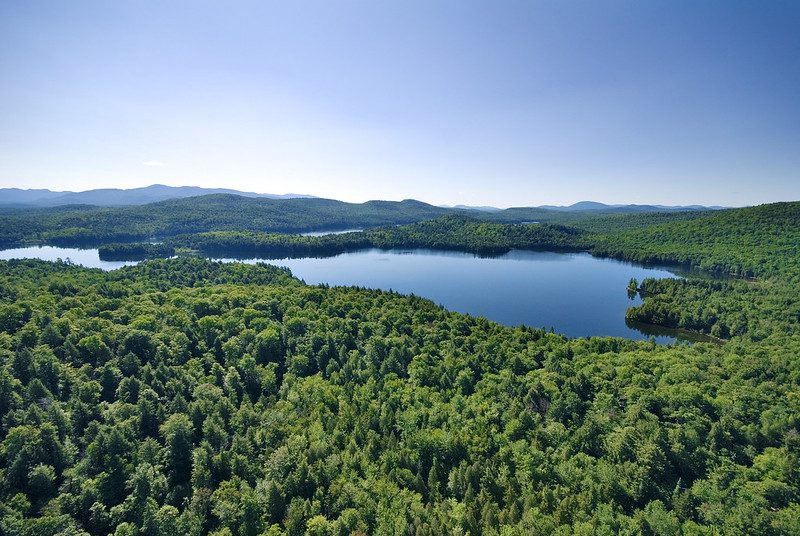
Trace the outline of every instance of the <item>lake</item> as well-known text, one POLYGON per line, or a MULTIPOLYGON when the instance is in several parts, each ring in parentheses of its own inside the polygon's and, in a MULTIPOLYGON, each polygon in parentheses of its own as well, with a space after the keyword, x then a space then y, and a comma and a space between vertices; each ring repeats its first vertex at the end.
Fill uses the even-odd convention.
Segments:
POLYGON ((364 229, 355 228, 353 229, 348 229, 332 231, 312 231, 300 233, 300 236, 320 237, 321 236, 333 235, 344 234, 354 232, 360 232, 364 229))
MULTIPOLYGON (((677 277, 674 273, 665 269, 639 266, 610 259, 595 258, 585 253, 564 253, 513 251, 501 256, 487 258, 465 253, 424 250, 386 250, 369 249, 330 257, 270 260, 249 259, 238 262, 265 262, 290 268, 294 275, 311 284, 354 285, 415 294, 432 300, 451 310, 485 317, 509 326, 522 324, 554 330, 571 337, 600 335, 619 336, 634 339, 648 339, 649 335, 627 326, 623 318, 627 308, 641 302, 640 298, 629 299, 626 290, 629 279, 677 277)), ((0 259, 19 258, 62 259, 86 266, 107 270, 137 263, 100 261, 96 248, 86 250, 45 246, 0 251, 0 259)), ((659 333, 657 341, 668 344, 676 338, 659 333)))
POLYGON ((19 248, 0 250, 0 260, 31 258, 53 261, 60 260, 67 261, 87 267, 108 270, 117 269, 125 266, 137 264, 137 261, 100 261, 98 249, 89 249, 67 248, 48 246, 33 246, 31 247, 19 248))

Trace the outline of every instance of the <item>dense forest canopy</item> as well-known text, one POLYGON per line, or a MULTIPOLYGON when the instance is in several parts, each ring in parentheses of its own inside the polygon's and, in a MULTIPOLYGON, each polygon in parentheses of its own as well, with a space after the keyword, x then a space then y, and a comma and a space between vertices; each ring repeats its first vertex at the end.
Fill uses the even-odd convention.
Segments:
POLYGON ((355 232, 317 236, 306 236, 277 233, 263 233, 248 231, 214 231, 189 235, 180 235, 167 240, 174 248, 188 248, 210 256, 219 255, 275 258, 317 255, 329 255, 365 248, 424 248, 463 251, 488 255, 508 252, 512 249, 578 250, 586 245, 580 240, 583 233, 580 229, 552 224, 525 225, 492 223, 465 216, 443 216, 435 219, 407 225, 384 227, 355 232))
MULTIPOLYGON (((224 194, 216 194, 166 201, 139 206, 115 207, 99 207, 79 205, 45 208, 0 208, 0 248, 27 243, 44 243, 67 246, 95 246, 112 242, 142 240, 213 231, 294 232, 380 227, 412 223, 447 215, 466 215, 500 223, 540 222, 563 223, 601 218, 626 209, 610 207, 604 210, 580 211, 562 211, 537 208, 518 208, 489 212, 474 210, 438 207, 414 200, 393 201, 370 201, 359 204, 316 198, 266 199, 224 194)), ((694 210, 676 218, 686 218, 703 212, 694 210)))
POLYGON ((39 209, 5 209, 0 211, 3 234, 0 239, 4 245, 31 240, 63 245, 86 244, 95 245, 115 241, 136 240, 215 230, 296 232, 320 229, 338 229, 408 223, 436 217, 455 211, 412 200, 397 202, 370 201, 360 205, 327 199, 307 198, 277 199, 253 198, 224 194, 203 196, 165 201, 141 206, 106 208, 75 206, 39 209))
MULTIPOLYGON (((685 221, 666 221, 614 233, 595 228, 594 253, 605 256, 613 256, 641 262, 677 262, 709 270, 747 277, 759 277, 779 274, 800 275, 800 202, 786 202, 736 209, 695 214, 685 221)), ((614 218, 623 221, 647 220, 651 215, 614 218)))
MULTIPOLYGON (((798 268, 800 203, 787 203, 707 214, 604 216, 569 225, 506 225, 452 217, 400 228, 354 233, 355 237, 478 250, 483 244, 581 247, 622 258, 684 263, 748 278, 632 281, 645 303, 629 311, 629 319, 709 332, 727 343, 665 346, 615 338, 570 339, 527 327, 513 328, 447 311, 422 298, 375 290, 304 285, 286 270, 263 265, 223 264, 192 257, 156 260, 110 272, 32 260, 0 262, 0 532, 7 534, 132 535, 475 534, 799 534, 800 530, 800 275, 798 268)), ((187 235, 194 239, 278 240, 275 235, 235 231, 187 235)), ((310 237, 306 244, 355 238, 310 237)))

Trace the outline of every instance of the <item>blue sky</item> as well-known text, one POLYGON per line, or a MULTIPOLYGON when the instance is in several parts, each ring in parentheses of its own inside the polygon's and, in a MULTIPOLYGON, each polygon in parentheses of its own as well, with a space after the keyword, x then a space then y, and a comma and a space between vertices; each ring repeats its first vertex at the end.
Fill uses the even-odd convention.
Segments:
POLYGON ((0 7, 0 186, 78 190, 101 187, 134 187, 155 183, 233 188, 270 193, 298 192, 352 201, 413 198, 439 204, 537 205, 590 199, 607 202, 745 205, 800 198, 800 2, 679 1, 579 2, 384 2, 49 2, 5 0, 0 7))

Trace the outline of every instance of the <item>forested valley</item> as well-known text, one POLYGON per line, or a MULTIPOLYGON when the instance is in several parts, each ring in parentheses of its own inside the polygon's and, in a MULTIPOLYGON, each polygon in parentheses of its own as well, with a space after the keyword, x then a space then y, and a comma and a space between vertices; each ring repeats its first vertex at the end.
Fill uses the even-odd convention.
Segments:
MULTIPOLYGON (((582 250, 632 261, 674 263, 717 276, 635 282, 645 302, 629 310, 628 319, 709 333, 725 344, 661 345, 615 338, 572 339, 528 327, 513 328, 448 311, 424 299, 385 291, 305 285, 285 270, 265 265, 223 264, 191 256, 152 260, 111 272, 33 260, 0 262, 0 532, 7 534, 176 535, 527 534, 800 534, 800 202, 708 213, 577 216, 533 225, 508 225, 452 215, 399 227, 384 225, 361 233, 316 237, 271 234, 260 230, 214 228, 178 234, 164 248, 267 250, 285 243, 286 253, 317 254, 329 247, 429 247, 493 253, 516 248, 582 250)), ((111 233, 116 240, 127 231, 119 226, 111 233)), ((144 249, 144 257, 163 253, 144 249)))

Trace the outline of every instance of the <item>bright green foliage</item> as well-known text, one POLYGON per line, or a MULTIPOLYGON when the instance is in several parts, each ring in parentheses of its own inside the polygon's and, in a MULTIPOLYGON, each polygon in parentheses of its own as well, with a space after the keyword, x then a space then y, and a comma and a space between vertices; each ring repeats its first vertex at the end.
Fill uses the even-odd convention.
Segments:
MULTIPOLYGON (((63 264, 28 261, 0 262, 0 279, 7 290, 0 306, 23 311, 0 332, 0 528, 5 534, 188 535, 391 534, 795 534, 800 500, 800 335, 790 329, 796 322, 759 309, 788 288, 780 276, 758 288, 765 298, 745 314, 744 334, 723 345, 662 346, 613 338, 571 339, 528 328, 512 328, 450 312, 421 298, 371 290, 306 286, 281 269, 183 258, 144 264, 108 273, 63 264)), ((751 282, 707 287, 721 308, 751 282)), ((690 294, 652 287, 666 305, 690 294)))
MULTIPOLYGON (((708 271, 744 277, 760 277, 782 273, 800 274, 800 202, 790 202, 706 213, 686 221, 673 221, 620 232, 598 229, 593 239, 593 253, 604 256, 613 256, 636 262, 662 262, 677 263, 700 268, 708 271)), ((638 217, 617 217, 623 220, 638 217)))

